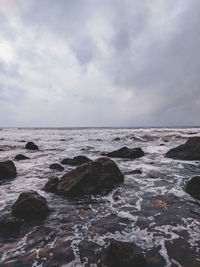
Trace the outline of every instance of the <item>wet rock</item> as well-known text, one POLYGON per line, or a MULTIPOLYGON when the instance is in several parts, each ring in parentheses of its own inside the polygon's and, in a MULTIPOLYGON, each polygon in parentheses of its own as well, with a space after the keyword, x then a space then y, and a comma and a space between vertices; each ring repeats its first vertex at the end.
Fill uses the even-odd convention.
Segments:
POLYGON ((63 176, 57 187, 57 191, 61 194, 71 196, 77 196, 87 194, 98 194, 110 191, 113 187, 116 184, 124 181, 124 177, 122 173, 118 167, 115 162, 108 158, 104 157, 98 159, 93 162, 93 161, 83 164, 63 176))
POLYGON ((47 182, 44 187, 44 190, 48 192, 56 192, 57 190, 57 186, 59 182, 59 180, 56 176, 56 178, 53 178, 48 181, 47 182))
POLYGON ((17 175, 16 168, 13 162, 14 161, 12 161, 8 160, 10 161, 0 162, 0 179, 7 179, 15 177, 17 175))
POLYGON ((35 191, 28 191, 20 194, 17 200, 12 207, 12 212, 14 216, 25 219, 25 220, 29 221, 41 219, 44 219, 47 215, 49 211, 49 210, 46 199, 40 195, 35 191))
POLYGON ((198 199, 200 200, 200 176, 196 176, 194 177, 187 183, 185 191, 193 197, 193 198, 198 199))
POLYGON ((66 141, 66 139, 60 139, 60 141, 66 141))
POLYGON ((92 160, 85 156, 80 156, 82 155, 78 156, 77 156, 73 158, 67 158, 62 160, 61 163, 62 164, 67 165, 78 166, 85 163, 89 162, 93 161, 92 160))
POLYGON ((17 154, 19 155, 16 155, 14 159, 19 160, 25 160, 30 158, 26 156, 21 154, 17 154))
POLYGON ((59 164, 55 163, 53 165, 52 163, 49 167, 50 169, 54 169, 59 171, 63 171, 64 169, 64 167, 59 164))
POLYGON ((166 157, 171 158, 185 160, 200 160, 200 137, 190 137, 186 143, 174 148, 170 150, 166 153, 166 157))
POLYGON ((23 222, 21 219, 13 217, 7 216, 9 217, 5 216, 7 217, 0 218, 0 232, 4 233, 8 233, 10 234, 15 232, 18 231, 23 222))
POLYGON ((122 232, 124 229, 124 225, 128 225, 130 224, 130 220, 127 218, 121 218, 114 214, 111 214, 107 216, 99 219, 95 221, 94 219, 92 223, 91 222, 90 232, 101 235, 106 235, 107 233, 111 233, 113 234, 117 232, 122 232))
POLYGON ((142 170, 138 169, 133 170, 128 172, 123 173, 127 175, 136 174, 142 174, 142 170))
POLYGON ((120 139, 121 138, 117 137, 112 140, 114 141, 120 141, 120 139))
POLYGON ((163 139, 163 142, 167 142, 166 143, 170 141, 166 139, 163 139))
POLYGON ((138 148, 130 149, 126 147, 123 147, 118 150, 105 154, 106 156, 116 158, 127 158, 134 159, 139 158, 145 155, 142 149, 140 148, 138 148))
POLYGON ((166 145, 162 143, 158 146, 164 146, 166 145))
POLYGON ((38 146, 32 142, 28 142, 25 147, 26 149, 33 150, 39 150, 38 146))
POLYGON ((120 242, 113 240, 108 247, 105 252, 104 260, 103 262, 106 267, 120 267, 124 266, 129 267, 143 267, 147 265, 147 263, 146 259, 144 255, 135 253, 132 247, 129 243, 120 242))
POLYGON ((80 252, 80 257, 82 265, 83 264, 87 263, 86 266, 91 266, 96 263, 100 261, 101 259, 100 246, 93 242, 87 240, 83 240, 79 243, 78 247, 80 252))
POLYGON ((2 149, 0 149, 0 152, 5 151, 2 149))
POLYGON ((75 258, 73 251, 73 250, 70 245, 71 245, 71 241, 70 240, 66 240, 66 238, 59 238, 55 243, 53 248, 46 248, 40 249, 39 254, 39 258, 41 259, 45 259, 45 261, 42 266, 47 267, 51 266, 52 267, 64 266, 68 266, 67 264, 73 261, 75 258))

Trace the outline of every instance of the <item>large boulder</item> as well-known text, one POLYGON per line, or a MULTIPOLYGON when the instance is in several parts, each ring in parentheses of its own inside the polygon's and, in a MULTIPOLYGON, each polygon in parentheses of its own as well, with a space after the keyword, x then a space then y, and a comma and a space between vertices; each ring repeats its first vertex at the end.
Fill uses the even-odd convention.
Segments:
POLYGON ((145 155, 142 149, 140 148, 135 148, 131 149, 126 147, 123 147, 118 150, 105 154, 106 156, 116 158, 127 158, 134 159, 139 158, 145 155))
POLYGON ((49 211, 49 210, 46 199, 40 195, 35 191, 28 191, 20 194, 17 200, 12 207, 12 212, 14 216, 21 218, 27 221, 37 220, 40 219, 44 219, 47 215, 49 211))
POLYGON ((77 156, 73 158, 67 158, 62 160, 61 163, 62 164, 67 165, 78 166, 85 163, 89 162, 93 161, 92 160, 85 156, 79 155, 81 156, 77 156))
POLYGON ((39 150, 38 146, 32 142, 28 142, 25 147, 26 149, 33 150, 39 150))
POLYGON ((166 153, 166 157, 171 158, 185 160, 200 160, 200 137, 190 137, 186 143, 174 148, 170 150, 166 153))
POLYGON ((13 162, 14 161, 12 161, 8 160, 10 161, 0 162, 0 179, 7 179, 15 177, 17 175, 16 168, 13 162))
POLYGON ((115 162, 108 158, 105 157, 83 164, 61 177, 61 181, 59 183, 57 187, 57 192, 64 195, 73 196, 77 196, 87 194, 99 194, 105 192, 107 192, 112 189, 115 184, 124 181, 124 177, 122 173, 118 167, 115 162))
POLYGON ((120 267, 124 266, 129 267, 142 267, 147 266, 147 262, 145 257, 141 254, 135 253, 131 245, 127 243, 117 241, 113 240, 110 244, 107 249, 106 248, 103 264, 104 262, 104 266, 109 267, 120 267))
POLYGON ((187 189, 185 189, 187 193, 191 195, 193 197, 200 200, 200 176, 196 176, 194 177, 187 183, 186 188, 187 189))
POLYGON ((14 159, 17 160, 25 160, 30 158, 22 154, 17 154, 19 155, 16 155, 14 159))

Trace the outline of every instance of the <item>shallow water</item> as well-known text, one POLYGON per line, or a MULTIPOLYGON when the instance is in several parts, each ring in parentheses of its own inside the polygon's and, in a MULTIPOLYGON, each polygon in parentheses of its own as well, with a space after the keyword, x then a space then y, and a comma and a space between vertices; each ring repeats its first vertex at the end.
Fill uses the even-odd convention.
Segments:
POLYGON ((165 153, 171 148, 183 143, 191 136, 200 136, 200 128, 187 128, 175 129, 163 128, 129 129, 90 128, 80 129, 30 129, 5 128, 0 131, 0 149, 4 149, 0 154, 0 161, 12 159, 18 154, 24 154, 31 158, 23 161, 14 161, 17 169, 17 177, 0 184, 0 216, 11 213, 11 207, 23 190, 35 190, 46 198, 52 211, 44 222, 38 222, 30 224, 24 224, 19 232, 14 235, 0 235, 1 248, 0 253, 0 266, 53 266, 56 261, 61 266, 98 266, 92 263, 98 262, 100 250, 108 245, 111 239, 133 243, 147 256, 149 266, 200 266, 200 201, 195 200, 184 191, 185 185, 191 177, 200 173, 200 161, 182 161, 165 158, 165 153), (48 179, 55 176, 60 177, 74 167, 65 165, 65 171, 60 172, 49 169, 51 163, 59 163, 63 158, 84 155, 92 159, 100 158, 102 152, 109 152, 124 146, 133 147, 141 147, 146 153, 144 157, 134 160, 114 159, 123 173, 138 169, 142 169, 142 174, 126 174, 124 183, 116 187, 107 196, 96 196, 77 198, 68 198, 45 192, 41 190, 48 179), (70 246, 75 259, 70 262, 61 255, 57 259, 46 252, 56 253, 53 249, 58 247, 70 246), (40 151, 29 151, 24 149, 26 143, 21 141, 34 141, 39 147, 40 151), (114 141, 117 136, 120 140, 114 141))

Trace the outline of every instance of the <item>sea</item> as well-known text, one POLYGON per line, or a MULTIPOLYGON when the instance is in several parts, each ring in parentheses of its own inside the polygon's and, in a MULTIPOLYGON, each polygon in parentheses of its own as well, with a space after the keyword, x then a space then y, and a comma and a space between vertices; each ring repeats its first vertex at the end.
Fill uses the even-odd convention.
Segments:
POLYGON ((0 218, 11 215, 11 208, 21 192, 34 190, 46 198, 51 211, 44 221, 24 223, 16 233, 0 233, 0 266, 18 267, 29 266, 37 267, 74 266, 102 266, 101 255, 112 240, 129 243, 146 256, 148 265, 158 267, 164 266, 169 267, 173 266, 196 267, 200 266, 200 201, 193 198, 185 192, 186 183, 193 177, 200 174, 200 161, 186 161, 170 159, 165 156, 166 152, 170 149, 186 142, 189 137, 200 136, 200 128, 193 128, 0 128, 0 161, 12 160, 17 168, 17 174, 15 178, 0 182, 0 218), (65 158, 83 155, 93 160, 102 157, 102 153, 113 151, 125 146, 131 148, 140 147, 145 152, 145 156, 134 160, 117 158, 113 159, 124 174, 124 182, 114 187, 110 193, 103 195, 82 196, 74 198, 69 198, 44 191, 43 187, 48 180, 54 177, 59 177, 77 167, 64 165, 65 171, 52 170, 48 167, 53 163, 59 163, 65 158), (25 146, 28 141, 32 141, 40 147, 38 151, 25 150, 25 146), (21 161, 14 160, 16 154, 23 154, 31 159, 21 161), (137 169, 141 170, 141 173, 132 173, 137 169))

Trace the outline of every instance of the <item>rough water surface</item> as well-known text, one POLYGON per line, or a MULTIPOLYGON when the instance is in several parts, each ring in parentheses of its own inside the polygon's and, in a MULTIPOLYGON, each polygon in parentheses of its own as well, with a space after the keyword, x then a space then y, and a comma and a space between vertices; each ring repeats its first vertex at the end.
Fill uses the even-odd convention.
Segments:
POLYGON ((27 128, 2 128, 0 134, 0 161, 13 160, 17 168, 17 177, 4 181, 0 181, 0 217, 11 215, 11 207, 22 191, 34 190, 46 198, 51 209, 50 213, 46 220, 23 224, 15 234, 0 234, 0 266, 32 266, 36 267, 53 266, 101 266, 101 256, 103 249, 107 247, 112 239, 131 243, 146 255, 148 266, 178 266, 195 267, 200 266, 200 201, 194 199, 185 192, 185 184, 194 176, 200 174, 200 161, 183 161, 166 158, 165 153, 170 149, 185 142, 190 136, 200 136, 200 128, 140 128, 136 129, 114 128, 61 128, 57 129, 27 128), (46 192, 42 189, 49 178, 61 176, 76 167, 64 165, 65 171, 52 170, 48 167, 53 163, 60 163, 64 158, 82 155, 94 160, 100 157, 102 153, 110 152, 125 146, 130 148, 141 147, 146 156, 134 160, 117 158, 113 159, 125 175, 125 182, 116 186, 109 194, 101 196, 89 196, 73 198, 69 198, 46 192), (27 141, 32 141, 40 147, 38 151, 25 150, 25 146, 27 141), (16 154, 23 154, 30 158, 22 161, 14 160, 16 154), (130 173, 136 169, 140 169, 142 173, 130 173))

